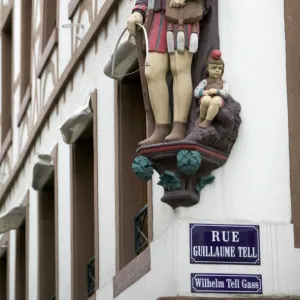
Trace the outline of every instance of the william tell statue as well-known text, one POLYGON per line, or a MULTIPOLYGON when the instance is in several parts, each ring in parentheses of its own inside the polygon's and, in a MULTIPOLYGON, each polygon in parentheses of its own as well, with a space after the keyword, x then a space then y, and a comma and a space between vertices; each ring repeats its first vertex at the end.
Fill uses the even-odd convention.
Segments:
POLYGON ((140 146, 145 145, 182 140, 186 137, 187 123, 193 94, 192 67, 193 55, 198 51, 199 33, 201 30, 200 22, 207 13, 211 5, 211 0, 137 0, 127 24, 128 30, 132 35, 136 35, 136 23, 142 24, 146 19, 146 28, 148 29, 149 45, 149 66, 146 67, 145 74, 148 85, 149 96, 155 120, 155 129, 152 135, 144 141, 140 142, 140 146), (173 95, 173 123, 171 126, 169 92, 166 77, 169 70, 171 70, 173 81, 172 91, 173 95))
POLYGON ((137 155, 132 164, 133 170, 140 179, 151 180, 154 170, 161 176, 158 184, 164 188, 164 194, 161 200, 174 208, 181 206, 185 207, 195 205, 199 202, 200 191, 207 185, 214 182, 214 176, 211 172, 225 164, 238 135, 238 131, 241 123, 240 112, 242 107, 230 96, 229 83, 222 78, 226 65, 219 47, 218 16, 218 0, 137 0, 127 23, 127 28, 131 35, 136 37, 136 42, 145 109, 150 136, 139 143, 140 147, 136 150, 137 155), (144 65, 145 53, 137 24, 145 24, 148 35, 148 64, 144 65))

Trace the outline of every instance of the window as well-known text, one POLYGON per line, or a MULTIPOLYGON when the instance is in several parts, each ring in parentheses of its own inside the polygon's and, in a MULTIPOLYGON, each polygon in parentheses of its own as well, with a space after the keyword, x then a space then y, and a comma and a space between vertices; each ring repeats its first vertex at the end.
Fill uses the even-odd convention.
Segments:
POLYGON ((44 0, 44 4, 43 17, 44 17, 43 24, 43 38, 42 49, 43 51, 47 44, 54 29, 56 28, 57 24, 57 0, 44 0))
POLYGON ((118 221, 117 227, 119 232, 117 244, 119 245, 118 254, 118 271, 123 268, 145 249, 148 245, 148 202, 147 183, 137 178, 132 169, 132 163, 136 155, 136 150, 139 142, 146 138, 146 120, 143 102, 143 96, 139 76, 133 75, 128 77, 119 85, 118 92, 118 104, 117 102, 118 111, 116 119, 118 120, 118 169, 118 197, 117 201, 118 213, 116 217, 118 221))
MULTIPOLYGON (((151 270, 151 258, 149 244, 152 238, 152 203, 151 182, 146 183, 138 178, 134 173, 132 169, 132 163, 136 155, 136 150, 140 141, 146 138, 146 116, 144 108, 141 84, 139 72, 125 77, 121 83, 116 85, 115 98, 115 109, 116 107, 115 119, 117 123, 116 128, 116 239, 117 249, 116 274, 113 279, 113 294, 114 298, 120 294, 139 279, 151 270)), ((136 71, 138 67, 136 63, 129 72, 136 71)))
POLYGON ((58 42, 57 16, 57 0, 43 0, 43 17, 42 24, 43 28, 42 37, 41 54, 37 68, 37 77, 40 79, 45 68, 58 42))
POLYGON ((56 289, 56 272, 55 249, 56 244, 55 241, 55 181, 53 176, 49 181, 45 187, 39 192, 39 255, 40 259, 39 270, 39 287, 40 299, 51 299, 55 295, 56 289))
POLYGON ((25 100, 24 98, 29 87, 31 80, 31 41, 32 11, 32 0, 21 0, 22 5, 21 26, 21 40, 22 38, 21 45, 21 100, 25 100))
POLYGON ((98 167, 97 158, 97 137, 96 94, 96 90, 92 95, 93 115, 93 119, 79 139, 72 145, 71 154, 71 162, 72 168, 71 173, 72 189, 71 191, 72 197, 72 272, 73 276, 72 281, 72 299, 77 300, 89 299, 95 292, 97 288, 99 280, 98 269, 99 262, 98 235, 98 207, 97 184, 97 171, 98 167))
POLYGON ((13 48, 12 46, 13 42, 13 23, 12 25, 13 18, 13 14, 12 9, 9 13, 7 18, 3 26, 2 33, 2 63, 2 71, 2 101, 1 106, 2 104, 1 125, 1 144, 3 144, 11 129, 12 124, 12 119, 11 115, 12 111, 12 72, 13 56, 12 52, 13 48))
POLYGON ((17 253, 16 262, 16 299, 21 300, 26 300, 26 219, 22 224, 17 231, 17 244, 16 249, 17 253))
POLYGON ((7 290, 8 280, 7 282, 8 274, 8 264, 7 266, 8 259, 7 254, 7 250, 5 250, 5 251, 0 258, 0 299, 7 299, 7 290))

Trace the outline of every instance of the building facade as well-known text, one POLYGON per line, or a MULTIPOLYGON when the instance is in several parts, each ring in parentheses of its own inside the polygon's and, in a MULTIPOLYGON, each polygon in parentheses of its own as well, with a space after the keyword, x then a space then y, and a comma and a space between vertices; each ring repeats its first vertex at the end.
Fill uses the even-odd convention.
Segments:
POLYGON ((16 229, 4 230, 0 240, 0 298, 12 300, 58 299, 62 300, 109 299, 180 300, 214 298, 300 298, 300 157, 300 138, 298 128, 300 81, 298 74, 300 18, 300 4, 298 0, 230 0, 218 1, 218 29, 222 54, 226 65, 224 76, 231 86, 231 93, 242 106, 241 116, 242 122, 237 140, 225 165, 213 172, 216 181, 202 189, 200 202, 194 206, 173 208, 162 202, 163 188, 158 185, 159 177, 157 173, 146 183, 136 177, 132 169, 138 142, 146 137, 146 121, 141 84, 138 76, 128 76, 122 82, 113 80, 104 74, 103 69, 114 50, 119 37, 126 25, 135 1, 123 0, 1 0, 1 87, 0 214, 2 219, 13 209, 21 207, 22 221, 16 229), (245 252, 245 257, 260 255, 255 264, 222 263, 191 263, 190 224, 219 225, 224 228, 236 225, 259 228, 259 234, 251 252, 245 252), (235 276, 241 276, 250 282, 251 275, 259 276, 260 288, 241 288, 238 292, 228 286, 225 293, 203 276, 207 290, 196 291, 191 274, 227 274, 227 284, 235 276), (76 120, 83 115, 79 137, 75 142, 66 122, 76 120))

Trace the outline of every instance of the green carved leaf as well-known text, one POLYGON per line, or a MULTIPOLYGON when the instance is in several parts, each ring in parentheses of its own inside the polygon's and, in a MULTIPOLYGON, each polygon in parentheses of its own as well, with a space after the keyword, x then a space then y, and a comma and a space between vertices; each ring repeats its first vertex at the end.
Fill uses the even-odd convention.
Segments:
POLYGON ((160 182, 159 180, 158 185, 163 186, 165 190, 170 191, 177 190, 181 188, 181 184, 180 180, 174 172, 166 170, 160 177, 160 182))
POLYGON ((177 153, 177 165, 181 172, 187 175, 194 175, 198 170, 201 164, 202 157, 201 156, 200 152, 196 151, 186 150, 182 150, 177 153))
POLYGON ((151 179, 153 174, 153 167, 152 163, 147 157, 143 156, 139 156, 135 158, 132 164, 132 168, 135 173, 139 178, 147 181, 151 179))
POLYGON ((201 190, 207 185, 213 183, 213 182, 215 178, 215 176, 211 175, 207 175, 209 176, 202 177, 199 179, 199 183, 196 186, 196 190, 200 193, 201 190))

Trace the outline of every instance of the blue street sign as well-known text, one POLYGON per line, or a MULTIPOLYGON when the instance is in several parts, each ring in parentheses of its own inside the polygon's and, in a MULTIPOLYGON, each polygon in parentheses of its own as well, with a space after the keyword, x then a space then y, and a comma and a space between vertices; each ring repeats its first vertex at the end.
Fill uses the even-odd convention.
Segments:
POLYGON ((262 276, 260 275, 229 274, 209 274, 191 273, 191 293, 209 293, 244 294, 262 294, 262 276))
POLYGON ((260 265, 260 242, 259 225, 225 225, 203 224, 190 224, 190 264, 229 264, 252 265, 260 265))

